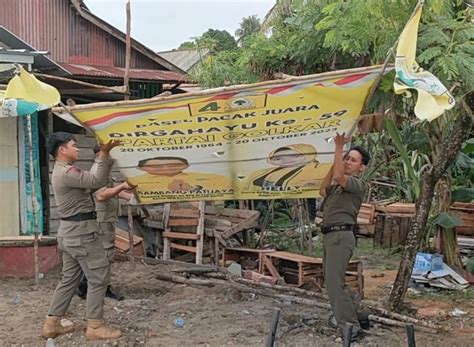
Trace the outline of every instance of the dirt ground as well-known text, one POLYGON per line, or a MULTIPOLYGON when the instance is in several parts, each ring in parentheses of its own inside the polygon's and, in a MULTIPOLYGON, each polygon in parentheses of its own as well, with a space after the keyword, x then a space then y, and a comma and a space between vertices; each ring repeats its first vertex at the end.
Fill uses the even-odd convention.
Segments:
MULTIPOLYGON (((340 346, 335 330, 327 325, 328 312, 307 306, 237 291, 224 286, 206 287, 175 284, 155 279, 154 272, 167 272, 171 266, 137 264, 136 270, 132 271, 129 262, 118 262, 113 264, 113 283, 120 286, 126 300, 120 301, 106 299, 106 320, 123 331, 124 335, 119 341, 87 342, 84 337, 85 321, 85 301, 75 296, 72 301, 67 317, 78 326, 75 332, 55 339, 55 346, 250 346, 264 346, 273 307, 280 307, 282 311, 277 334, 277 346, 340 346), (173 322, 180 317, 186 322, 183 328, 176 327, 173 322)), ((38 336, 54 289, 60 277, 59 269, 46 274, 36 289, 32 280, 9 279, 0 281, 0 346, 45 346, 46 341, 38 336)), ((419 308, 440 308, 435 312, 430 312, 429 319, 449 328, 451 332, 435 335, 416 332, 417 346, 472 346, 474 335, 474 302, 439 302, 432 300, 417 299, 413 301, 419 308), (449 313, 454 307, 470 312, 460 317, 450 317, 449 313)), ((391 329, 375 324, 362 341, 352 346, 407 346, 405 330, 396 328, 391 329)), ((390 270, 365 269, 366 297, 377 301, 390 291, 387 283, 394 279, 396 271, 390 270)))

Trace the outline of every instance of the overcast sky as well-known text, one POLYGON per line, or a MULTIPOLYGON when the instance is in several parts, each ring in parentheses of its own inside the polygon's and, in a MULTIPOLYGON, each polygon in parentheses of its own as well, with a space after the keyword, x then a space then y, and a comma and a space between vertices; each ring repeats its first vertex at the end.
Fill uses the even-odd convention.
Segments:
MULTIPOLYGON (((226 30, 233 35, 241 22, 242 18, 255 14, 262 20, 276 0, 131 0, 132 25, 132 37, 156 51, 170 50, 177 47, 183 42, 200 35, 210 28, 222 30, 226 30)), ((105 20, 119 29, 125 31, 126 18, 125 9, 126 0, 84 0, 91 12, 105 20)))

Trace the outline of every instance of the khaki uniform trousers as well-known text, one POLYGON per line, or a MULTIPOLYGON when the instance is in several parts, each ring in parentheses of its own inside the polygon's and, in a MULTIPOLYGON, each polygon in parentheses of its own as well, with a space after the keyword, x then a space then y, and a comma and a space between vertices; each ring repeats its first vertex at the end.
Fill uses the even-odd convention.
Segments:
POLYGON ((102 244, 107 256, 108 261, 111 263, 115 253, 115 222, 98 222, 99 228, 99 235, 98 235, 101 240, 102 244))
POLYGON ((110 264, 108 260, 100 238, 95 232, 89 234, 72 237, 58 237, 58 246, 62 253, 63 266, 62 273, 63 276, 54 293, 48 314, 52 316, 63 316, 66 312, 78 286, 81 278, 83 272, 88 280, 88 287, 86 304, 87 306, 87 319, 103 319, 103 313, 104 299, 107 286, 110 281, 110 264))
POLYGON ((325 284, 332 310, 341 332, 347 322, 354 325, 354 331, 359 330, 360 326, 356 309, 356 304, 353 300, 353 296, 349 289, 345 284, 345 273, 350 260, 352 256, 355 245, 355 239, 354 234, 350 231, 338 231, 325 234, 323 238, 323 248, 324 253, 323 257, 325 284))

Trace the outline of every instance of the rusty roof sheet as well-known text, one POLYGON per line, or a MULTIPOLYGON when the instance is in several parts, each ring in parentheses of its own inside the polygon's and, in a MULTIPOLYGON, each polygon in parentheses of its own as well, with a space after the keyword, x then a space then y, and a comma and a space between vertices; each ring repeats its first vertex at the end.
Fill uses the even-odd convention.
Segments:
MULTIPOLYGON (((125 68, 120 67, 102 66, 60 63, 63 68, 75 76, 95 77, 112 78, 123 78, 125 73, 125 68)), ((165 82, 183 82, 187 81, 186 76, 177 72, 151 69, 143 69, 131 68, 129 76, 131 80, 145 80, 165 82)))

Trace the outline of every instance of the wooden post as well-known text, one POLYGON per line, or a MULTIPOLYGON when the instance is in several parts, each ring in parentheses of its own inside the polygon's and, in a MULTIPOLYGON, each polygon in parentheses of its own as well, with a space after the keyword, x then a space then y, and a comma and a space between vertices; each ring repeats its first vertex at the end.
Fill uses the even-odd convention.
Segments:
POLYGON ((414 324, 407 324, 406 326, 406 330, 408 343, 408 347, 416 347, 415 332, 414 324))
MULTIPOLYGON (((165 232, 169 232, 170 230, 169 226, 168 225, 170 212, 171 208, 171 204, 167 203, 164 207, 163 216, 163 220, 162 218, 164 229, 165 227, 165 232)), ((170 258, 171 250, 170 239, 167 237, 163 237, 163 259, 165 260, 169 260, 170 258)))
POLYGON ((215 266, 219 266, 219 262, 220 258, 219 253, 219 241, 217 237, 213 237, 214 243, 214 264, 215 266))
POLYGON ((275 200, 271 200, 269 204, 268 210, 266 216, 265 216, 260 228, 261 232, 260 231, 260 236, 256 244, 256 248, 260 247, 263 242, 267 232, 267 226, 269 221, 271 210, 272 212, 275 200))
MULTIPOLYGON (((163 239, 163 260, 170 260, 171 248, 171 246, 169 238, 165 237, 163 239)), ((168 230, 170 229, 165 229, 165 231, 168 230)))
POLYGON ((302 207, 303 207, 302 203, 302 199, 297 199, 296 201, 298 213, 298 217, 301 234, 300 239, 301 246, 301 250, 304 251, 305 249, 305 244, 306 234, 303 216, 303 212, 302 207))
POLYGON ((135 258, 133 253, 134 249, 134 241, 133 234, 134 236, 133 225, 133 210, 132 206, 128 206, 127 210, 128 214, 128 222, 129 242, 129 255, 131 262, 132 266, 132 270, 135 270, 135 258))
POLYGON ((125 68, 124 81, 125 91, 124 100, 129 100, 130 93, 129 82, 130 63, 131 59, 131 35, 130 37, 131 29, 131 7, 130 0, 127 0, 126 7, 126 37, 125 60, 125 68))
POLYGON ((276 336, 276 332, 277 330, 279 317, 281 312, 280 308, 274 308, 271 322, 270 326, 270 330, 266 343, 266 347, 273 347, 275 342, 276 336))
POLYGON ((310 216, 307 200, 306 199, 302 199, 303 205, 303 219, 305 223, 308 227, 306 235, 307 237, 308 247, 308 251, 311 255, 313 249, 312 244, 313 237, 312 234, 312 230, 310 226, 311 225, 310 216))
MULTIPOLYGON (((245 228, 242 232, 243 245, 247 247, 249 246, 248 230, 246 229, 245 228)), ((238 201, 239 207, 239 209, 247 209, 247 201, 245 200, 240 200, 238 201)))
POLYGON ((196 264, 202 264, 203 248, 204 226, 205 206, 205 202, 203 201, 199 201, 199 219, 197 229, 197 234, 199 238, 196 242, 196 264))

